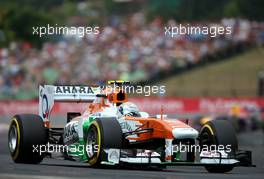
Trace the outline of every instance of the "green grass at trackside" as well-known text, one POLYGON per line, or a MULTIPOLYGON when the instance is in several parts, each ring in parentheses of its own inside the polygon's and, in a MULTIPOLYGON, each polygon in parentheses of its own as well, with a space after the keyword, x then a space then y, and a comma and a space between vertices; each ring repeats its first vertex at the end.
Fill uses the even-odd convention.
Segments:
POLYGON ((214 63, 209 64, 205 66, 199 67, 187 72, 177 75, 168 78, 159 82, 160 85, 166 85, 166 96, 181 96, 185 97, 202 96, 224 96, 228 97, 239 96, 256 96, 258 83, 257 77, 259 72, 264 70, 264 48, 256 48, 243 53, 234 57, 221 61, 214 63))

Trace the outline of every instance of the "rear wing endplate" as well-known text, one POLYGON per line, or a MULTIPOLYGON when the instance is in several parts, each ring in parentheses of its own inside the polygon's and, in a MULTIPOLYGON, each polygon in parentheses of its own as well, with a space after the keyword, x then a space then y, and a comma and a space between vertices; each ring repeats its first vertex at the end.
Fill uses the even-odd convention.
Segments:
POLYGON ((50 113, 53 107, 54 103, 54 101, 65 102, 86 102, 91 103, 96 99, 96 95, 101 93, 101 88, 97 86, 98 87, 82 86, 61 86, 45 85, 39 87, 39 115, 44 119, 49 119, 50 113))

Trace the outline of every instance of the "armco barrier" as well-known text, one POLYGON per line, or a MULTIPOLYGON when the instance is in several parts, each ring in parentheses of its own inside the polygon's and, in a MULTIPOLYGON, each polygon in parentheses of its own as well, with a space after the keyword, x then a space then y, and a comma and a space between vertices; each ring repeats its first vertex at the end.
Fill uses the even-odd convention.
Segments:
MULTIPOLYGON (((162 107, 164 112, 164 113, 171 114, 200 113, 217 113, 228 112, 233 106, 237 106, 250 109, 255 108, 260 109, 260 108, 264 109, 264 98, 222 98, 218 97, 208 98, 187 98, 165 97, 147 97, 143 98, 130 98, 130 101, 136 103, 140 109, 140 110, 148 112, 151 114, 156 114, 160 113, 162 107)), ((33 100, 25 101, 11 101, 0 101, 0 115, 6 115, 10 116, 19 113, 38 113, 38 101, 33 100)), ((68 112, 84 111, 88 104, 82 103, 55 103, 52 113, 57 115, 64 114, 68 112)))

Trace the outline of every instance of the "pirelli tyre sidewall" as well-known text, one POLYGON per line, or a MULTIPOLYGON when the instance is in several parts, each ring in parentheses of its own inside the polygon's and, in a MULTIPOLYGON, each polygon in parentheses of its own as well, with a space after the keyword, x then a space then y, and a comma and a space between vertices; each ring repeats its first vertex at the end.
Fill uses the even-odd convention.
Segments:
POLYGON ((106 157, 106 153, 105 155, 104 149, 111 148, 121 148, 122 146, 122 131, 120 126, 116 118, 107 117, 103 118, 95 119, 90 125, 86 135, 86 145, 90 145, 92 144, 94 146, 89 146, 90 149, 92 147, 93 151, 93 155, 89 155, 87 151, 88 162, 92 167, 96 167, 100 166, 101 161, 105 159, 106 157), (91 143, 91 138, 96 139, 92 142, 91 143), (95 137, 90 137, 95 134, 95 137), (98 145, 95 148, 94 145, 98 145))
POLYGON ((90 126, 87 133, 87 138, 86 145, 90 145, 92 147, 91 151, 92 149, 93 154, 87 154, 88 156, 88 163, 92 166, 94 166, 100 162, 101 143, 101 128, 98 122, 97 121, 93 121, 90 126), (93 140, 95 141, 90 141, 93 140), (93 138, 95 139, 92 139, 93 138))
MULTIPOLYGON (((213 120, 206 123, 202 127, 200 133, 200 144, 201 146, 206 145, 208 146, 213 145, 217 145, 215 146, 221 145, 225 146, 230 145, 231 147, 231 153, 235 152, 238 148, 238 143, 236 133, 234 128, 230 122, 225 120, 213 120)), ((223 173, 231 171, 233 169, 233 165, 227 165, 225 166, 221 165, 218 165, 214 166, 207 166, 205 167, 208 172, 215 173, 223 173)))
POLYGON ((8 136, 8 145, 11 156, 14 162, 19 163, 26 163, 35 164, 40 163, 43 159, 43 155, 40 155, 39 151, 33 149, 38 146, 38 149, 40 145, 46 145, 48 139, 47 138, 47 131, 44 126, 43 120, 38 115, 30 114, 22 114, 20 115, 16 115, 12 118, 9 129, 8 136))

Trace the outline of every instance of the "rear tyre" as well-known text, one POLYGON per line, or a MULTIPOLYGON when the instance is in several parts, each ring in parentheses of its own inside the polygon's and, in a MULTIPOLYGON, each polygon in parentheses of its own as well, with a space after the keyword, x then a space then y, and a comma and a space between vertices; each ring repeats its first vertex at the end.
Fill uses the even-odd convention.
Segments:
POLYGON ((101 162, 104 158, 105 154, 103 149, 110 148, 122 148, 122 139, 123 137, 121 128, 116 118, 101 118, 93 121, 90 126, 87 132, 86 139, 86 150, 87 148, 90 150, 86 151, 88 159, 88 164, 89 162, 90 166, 95 167, 99 166, 101 162))
POLYGON ((20 115, 15 115, 12 119, 9 129, 8 136, 8 145, 11 156, 14 162, 19 163, 37 164, 41 162, 43 159, 43 155, 42 155, 36 150, 39 150, 40 145, 46 145, 48 139, 47 138, 47 134, 44 125, 43 121, 40 116, 32 114, 22 114, 20 115), (38 148, 34 148, 37 147, 38 145, 38 148))
MULTIPOLYGON (((206 123, 202 128, 200 132, 200 145, 202 146, 207 145, 205 146, 217 145, 215 146, 223 145, 226 149, 228 144, 229 146, 230 144, 231 152, 231 153, 236 151, 238 148, 238 144, 236 134, 232 124, 225 120, 214 120, 206 123)), ((231 165, 222 166, 224 165, 217 165, 215 166, 207 166, 205 167, 208 172, 215 173, 223 173, 231 171, 234 167, 231 165)))

